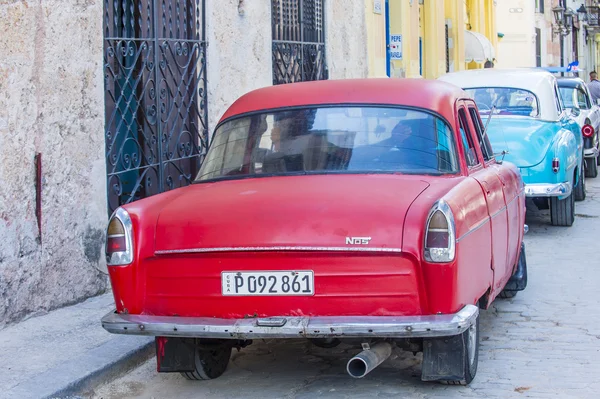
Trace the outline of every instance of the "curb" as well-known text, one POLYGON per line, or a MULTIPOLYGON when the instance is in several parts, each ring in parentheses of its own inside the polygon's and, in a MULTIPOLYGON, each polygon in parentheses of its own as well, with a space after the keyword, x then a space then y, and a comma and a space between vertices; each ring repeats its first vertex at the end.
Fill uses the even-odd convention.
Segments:
POLYGON ((154 338, 137 336, 117 336, 79 357, 59 365, 23 383, 4 393, 7 397, 30 398, 80 398, 90 394, 97 386, 113 380, 133 369, 149 359, 154 355, 154 338))

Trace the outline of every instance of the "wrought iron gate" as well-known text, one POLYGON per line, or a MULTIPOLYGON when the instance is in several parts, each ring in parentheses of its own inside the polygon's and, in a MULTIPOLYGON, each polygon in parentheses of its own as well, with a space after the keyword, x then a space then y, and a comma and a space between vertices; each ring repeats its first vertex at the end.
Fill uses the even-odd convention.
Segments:
POLYGON ((272 26, 273 42, 272 46, 273 66, 273 84, 291 83, 300 81, 321 80, 327 79, 327 72, 325 58, 325 47, 324 14, 323 0, 272 0, 272 26))
POLYGON ((107 171, 108 206, 110 214, 119 205, 189 184, 194 177, 208 144, 206 96, 206 72, 204 14, 204 0, 104 0, 104 63, 105 85, 105 144, 107 171))

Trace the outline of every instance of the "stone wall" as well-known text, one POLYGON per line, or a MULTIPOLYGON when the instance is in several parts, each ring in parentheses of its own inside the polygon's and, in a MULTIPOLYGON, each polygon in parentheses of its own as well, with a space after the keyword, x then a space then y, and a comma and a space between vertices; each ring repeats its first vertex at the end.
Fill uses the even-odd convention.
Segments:
MULTIPOLYGON (((104 231, 107 218, 106 193, 106 169, 104 157, 104 110, 102 38, 103 2, 96 0, 55 0, 19 1, 5 0, 0 3, 0 83, 0 328, 23 317, 79 301, 108 289, 103 252, 104 231), (37 153, 42 153, 41 218, 41 237, 38 231, 36 212, 36 176, 34 158, 37 153)), ((271 2, 266 0, 206 0, 208 123, 210 133, 228 106, 251 89, 272 85, 271 2)), ((326 0, 326 55, 331 79, 367 77, 368 68, 364 3, 339 0, 326 0)))
MULTIPOLYGON (((272 52, 271 1, 229 0, 218 1, 207 1, 207 36, 208 44, 207 53, 208 67, 207 71, 209 126, 211 131, 225 111, 238 97, 251 90, 272 84, 272 52)), ((325 8, 326 56, 330 79, 368 77, 367 36, 364 3, 359 1, 349 2, 345 0, 325 0, 325 8)))
POLYGON ((102 1, 76 0, 13 1, 0 2, 0 133, 0 327, 34 312, 42 312, 98 294, 107 288, 107 278, 101 271, 104 266, 102 244, 106 220, 106 201, 103 126, 102 23, 102 1), (36 153, 41 153, 42 167, 41 202, 41 237, 38 231, 36 212, 36 177, 34 159, 36 153))
POLYGON ((271 23, 271 1, 232 0, 206 1, 206 27, 208 45, 207 50, 207 60, 208 64, 207 75, 209 130, 212 133, 218 121, 225 111, 238 97, 251 90, 272 84, 271 55, 272 36, 271 23))

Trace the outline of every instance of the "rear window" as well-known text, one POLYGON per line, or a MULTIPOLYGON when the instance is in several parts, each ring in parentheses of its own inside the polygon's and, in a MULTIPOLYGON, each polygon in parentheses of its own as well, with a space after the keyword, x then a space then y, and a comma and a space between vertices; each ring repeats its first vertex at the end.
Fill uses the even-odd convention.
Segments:
POLYGON ((410 109, 383 107, 339 107, 317 107, 259 113, 241 117, 225 122, 217 129, 212 143, 195 181, 202 181, 211 179, 306 173, 331 173, 388 172, 436 174, 458 173, 458 162, 454 140, 450 127, 440 118, 425 111, 410 109))
POLYGON ((495 114, 504 115, 529 116, 534 117, 539 116, 539 108, 537 98, 532 92, 525 90, 513 88, 493 87, 482 87, 480 88, 470 88, 465 90, 476 103, 481 114, 489 114, 492 106, 496 106, 495 114))
POLYGON ((566 108, 573 108, 575 103, 575 88, 567 87, 559 87, 559 90, 563 103, 566 108))

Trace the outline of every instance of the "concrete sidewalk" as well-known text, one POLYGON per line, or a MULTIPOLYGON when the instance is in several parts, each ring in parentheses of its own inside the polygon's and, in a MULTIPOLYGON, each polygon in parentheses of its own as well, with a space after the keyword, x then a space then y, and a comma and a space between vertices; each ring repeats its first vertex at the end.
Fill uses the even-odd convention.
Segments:
POLYGON ((89 299, 82 303, 53 311, 45 315, 29 319, 0 331, 0 362, 2 369, 0 376, 0 398, 52 398, 71 397, 118 376, 136 366, 153 355, 153 339, 149 337, 111 335, 103 329, 100 322, 101 317, 114 308, 113 298, 111 293, 89 299))

